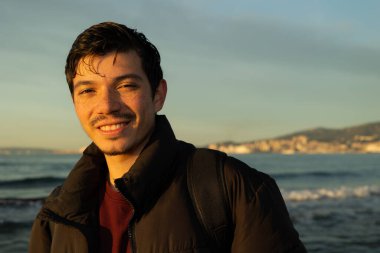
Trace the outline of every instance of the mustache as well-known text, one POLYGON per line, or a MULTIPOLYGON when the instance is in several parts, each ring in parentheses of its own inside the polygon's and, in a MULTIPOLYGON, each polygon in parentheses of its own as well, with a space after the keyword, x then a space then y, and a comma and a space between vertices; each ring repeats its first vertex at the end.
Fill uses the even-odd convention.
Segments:
POLYGON ((135 114, 133 113, 112 113, 114 114, 104 115, 100 115, 96 116, 92 119, 90 121, 91 126, 93 127, 100 122, 106 120, 111 119, 124 120, 129 121, 135 118, 135 114))

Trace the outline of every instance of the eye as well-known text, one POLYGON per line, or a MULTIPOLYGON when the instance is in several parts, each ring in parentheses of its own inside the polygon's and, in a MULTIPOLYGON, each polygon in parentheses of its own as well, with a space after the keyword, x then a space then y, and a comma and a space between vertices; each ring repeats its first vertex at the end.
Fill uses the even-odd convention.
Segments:
POLYGON ((124 84, 120 84, 117 88, 117 89, 121 89, 134 90, 138 88, 138 85, 135 83, 122 83, 124 84))
POLYGON ((81 95, 88 94, 94 92, 94 89, 88 88, 83 90, 82 90, 77 94, 81 95))

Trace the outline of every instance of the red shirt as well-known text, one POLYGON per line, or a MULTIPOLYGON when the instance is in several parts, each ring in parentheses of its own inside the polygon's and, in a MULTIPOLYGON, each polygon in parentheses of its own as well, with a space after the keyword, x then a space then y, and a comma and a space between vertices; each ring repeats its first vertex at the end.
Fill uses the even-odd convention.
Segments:
POLYGON ((100 238, 99 247, 99 253, 118 253, 123 252, 130 253, 131 251, 130 243, 128 235, 128 226, 133 214, 133 208, 123 195, 115 189, 107 182, 102 188, 100 196, 99 223, 100 221, 99 240, 100 238))

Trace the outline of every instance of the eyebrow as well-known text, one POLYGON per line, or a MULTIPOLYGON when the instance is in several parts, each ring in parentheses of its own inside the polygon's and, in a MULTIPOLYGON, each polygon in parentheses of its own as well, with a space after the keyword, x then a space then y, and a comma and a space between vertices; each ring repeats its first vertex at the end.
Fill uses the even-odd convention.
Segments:
MULTIPOLYGON (((117 83, 123 81, 121 80, 130 79, 143 80, 143 79, 140 75, 132 73, 128 74, 127 74, 119 76, 113 79, 113 83, 117 83)), ((84 86, 93 84, 96 82, 89 80, 81 80, 83 81, 78 81, 78 82, 74 84, 74 90, 80 86, 84 86)))

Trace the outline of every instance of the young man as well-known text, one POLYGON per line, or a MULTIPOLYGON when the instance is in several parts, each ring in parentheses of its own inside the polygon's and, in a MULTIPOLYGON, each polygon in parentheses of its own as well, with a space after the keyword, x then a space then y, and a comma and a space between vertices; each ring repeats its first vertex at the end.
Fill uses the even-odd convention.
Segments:
MULTIPOLYGON (((75 41, 68 56, 65 71, 76 112, 83 128, 93 142, 86 150, 61 187, 56 188, 45 202, 33 225, 30 243, 30 252, 143 252, 169 253, 173 252, 306 252, 292 224, 277 185, 270 177, 249 167, 238 160, 228 157, 221 161, 221 166, 210 165, 215 156, 203 156, 201 165, 193 159, 197 151, 193 145, 177 140, 165 116, 156 115, 164 105, 167 88, 160 65, 160 56, 156 48, 142 34, 123 25, 107 22, 92 26, 79 35, 75 41), (206 189, 205 184, 189 180, 191 166, 205 171, 215 168, 218 172, 222 183, 211 189, 222 192, 225 203, 224 208, 215 211, 215 216, 222 211, 229 215, 224 223, 214 231, 224 236, 221 240, 211 235, 205 223, 215 218, 204 214, 201 210, 213 208, 212 202, 220 195, 205 191, 211 203, 197 202, 191 192, 206 189)), ((211 185, 213 178, 207 178, 211 185)))

